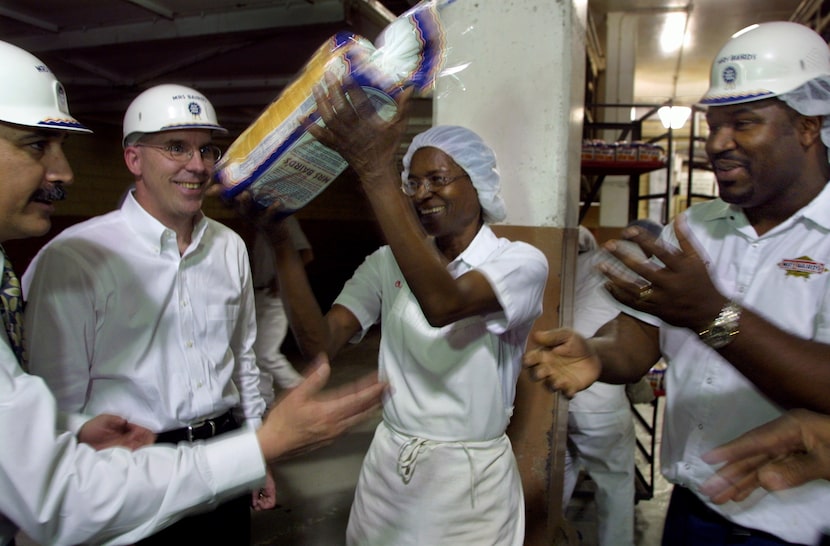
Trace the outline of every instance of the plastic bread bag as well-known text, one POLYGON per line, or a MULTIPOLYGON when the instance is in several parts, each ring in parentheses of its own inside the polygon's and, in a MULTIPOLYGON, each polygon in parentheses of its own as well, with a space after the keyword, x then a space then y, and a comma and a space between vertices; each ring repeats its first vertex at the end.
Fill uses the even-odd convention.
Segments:
POLYGON ((312 90, 315 85, 325 85, 323 79, 326 72, 333 72, 339 79, 349 74, 366 92, 381 117, 391 120, 396 110, 395 96, 408 86, 414 86, 418 94, 427 95, 432 90, 446 60, 446 39, 440 13, 456 0, 424 0, 397 18, 384 29, 374 45, 367 39, 350 32, 338 33, 322 44, 306 64, 299 75, 230 146, 216 166, 215 179, 224 186, 223 195, 228 199, 248 189, 257 205, 267 207, 279 199, 283 206, 284 216, 294 213, 320 194, 347 166, 346 162, 335 152, 316 141, 302 123, 307 120, 320 123, 312 90))

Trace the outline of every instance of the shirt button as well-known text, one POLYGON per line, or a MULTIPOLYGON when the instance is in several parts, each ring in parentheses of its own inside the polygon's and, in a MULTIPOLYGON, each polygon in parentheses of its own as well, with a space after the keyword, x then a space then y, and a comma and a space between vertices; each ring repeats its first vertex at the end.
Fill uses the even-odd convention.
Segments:
POLYGON ((697 427, 699 430, 703 430, 704 426, 703 424, 698 424, 697 427))
POLYGON ((182 301, 181 303, 181 307, 187 307, 187 303, 186 301, 182 301))
POLYGON ((706 380, 706 383, 711 385, 713 383, 713 379, 710 377, 709 376, 706 380))
POLYGON ((193 346, 193 342, 192 340, 188 340, 186 344, 188 348, 192 348, 193 346))

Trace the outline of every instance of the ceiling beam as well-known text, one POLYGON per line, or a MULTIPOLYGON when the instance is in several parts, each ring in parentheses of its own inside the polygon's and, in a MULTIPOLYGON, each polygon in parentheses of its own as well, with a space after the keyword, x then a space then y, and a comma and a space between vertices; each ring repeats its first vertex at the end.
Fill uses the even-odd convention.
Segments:
POLYGON ((176 14, 173 11, 150 0, 125 0, 128 2, 166 19, 173 20, 176 14))
POLYGON ((334 23, 344 21, 344 8, 341 0, 318 0, 313 4, 298 4, 287 6, 261 7, 247 9, 239 8, 225 13, 178 16, 171 20, 158 20, 65 31, 46 37, 32 37, 15 40, 15 44, 34 53, 47 51, 104 46, 178 38, 207 36, 221 34, 334 23))
POLYGON ((0 16, 6 17, 13 20, 24 23, 37 28, 54 33, 59 32, 59 26, 51 22, 22 13, 19 11, 0 5, 0 16))

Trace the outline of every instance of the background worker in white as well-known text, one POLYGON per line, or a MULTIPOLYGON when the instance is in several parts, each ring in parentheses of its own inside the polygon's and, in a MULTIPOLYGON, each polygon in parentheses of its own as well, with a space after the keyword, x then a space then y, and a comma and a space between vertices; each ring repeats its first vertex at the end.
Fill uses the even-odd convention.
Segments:
POLYGON ((541 300, 547 275, 547 261, 540 251, 527 244, 497 238, 486 223, 505 218, 494 152, 473 131, 457 126, 439 126, 417 136, 406 154, 401 174, 394 159, 405 127, 409 90, 398 97, 399 114, 389 123, 379 117, 363 91, 352 82, 341 83, 328 74, 326 94, 316 88, 317 106, 327 129, 311 128, 316 138, 342 155, 355 170, 388 244, 369 256, 348 282, 324 318, 310 290, 302 263, 278 226, 273 229, 281 291, 302 350, 313 355, 321 346, 332 359, 350 340, 357 341, 379 320, 381 329, 379 373, 389 381, 392 393, 384 403, 384 414, 362 466, 347 531, 348 545, 494 544, 519 546, 524 540, 523 495, 518 470, 505 430, 511 415, 522 351, 532 324, 541 313, 541 300))
MULTIPOLYGON (((286 389, 294 387, 302 381, 302 377, 282 352, 281 346, 288 331, 288 320, 279 291, 278 281, 276 275, 274 251, 271 242, 261 231, 257 230, 250 254, 256 311, 257 333, 254 350, 261 373, 260 380, 260 391, 268 407, 274 401, 276 388, 286 389)), ((304 265, 313 261, 313 250, 294 215, 285 219, 291 242, 301 255, 304 265)))
MULTIPOLYGON (((567 506, 576 484, 580 467, 586 470, 596 485, 597 535, 600 546, 632 546, 634 542, 635 462, 635 434, 629 400, 625 391, 625 385, 596 382, 588 388, 576 394, 568 405, 568 445, 566 450, 563 506, 567 506)), ((573 329, 587 337, 619 313, 619 308, 603 286, 606 278, 596 270, 600 258, 596 240, 587 228, 579 226, 573 329)))
POLYGON ((710 450, 797 407, 830 413, 830 258, 830 202, 828 150, 830 138, 830 50, 823 38, 808 28, 794 23, 776 22, 757 25, 734 35, 714 59, 710 87, 703 99, 710 131, 705 147, 718 182, 720 198, 691 207, 662 236, 662 245, 633 227, 626 236, 660 261, 646 262, 617 254, 631 271, 643 277, 647 283, 632 282, 607 270, 613 297, 631 309, 604 326, 588 341, 568 330, 538 332, 535 338, 545 347, 527 352, 526 362, 533 376, 570 395, 599 377, 602 381, 625 382, 644 374, 663 354, 670 363, 666 372, 666 405, 661 457, 662 473, 675 485, 665 523, 664 545, 692 544, 815 544, 828 521, 830 482, 813 481, 779 495, 759 492, 740 502, 717 505, 698 489, 715 471, 702 457, 710 450))
MULTIPOLYGON (((242 423, 254 429, 259 426, 266 406, 259 392, 259 374, 253 349, 256 333, 254 301, 247 250, 241 238, 229 228, 203 215, 201 205, 220 151, 212 142, 213 131, 223 132, 210 102, 194 89, 168 83, 146 90, 134 99, 125 113, 123 131, 124 160, 136 183, 119 210, 69 227, 53 239, 37 255, 22 279, 27 297, 26 327, 34 339, 50 339, 51 343, 29 343, 31 372, 43 377, 56 396, 60 410, 91 415, 108 412, 155 431, 160 443, 192 440, 188 427, 198 426, 195 440, 227 432, 242 423)), ((221 505, 216 512, 180 522, 153 540, 170 541, 177 532, 189 540, 247 543, 250 532, 250 506, 263 510, 275 506, 274 485, 272 479, 247 502, 244 498, 221 505)))
MULTIPOLYGON (((323 445, 352 425, 375 413, 383 387, 375 381, 349 387, 323 397, 317 393, 324 386, 329 370, 325 364, 277 404, 257 433, 247 428, 211 441, 190 446, 151 446, 133 452, 120 447, 99 451, 79 442, 74 433, 63 428, 54 399, 41 378, 23 372, 4 328, 0 328, 0 499, 0 546, 12 545, 19 528, 38 543, 58 546, 80 544, 130 544, 187 514, 256 488, 265 481, 265 461, 272 463, 297 451, 323 445)), ((62 148, 68 134, 90 132, 70 115, 64 90, 50 70, 38 58, 6 42, 0 44, 0 102, 0 242, 44 235, 49 229, 55 200, 63 199, 65 187, 73 183, 73 174, 62 148)), ((116 426, 109 441, 122 441, 132 428, 112 415, 105 422, 116 426)), ((81 436, 102 416, 98 416, 81 429, 81 436)))

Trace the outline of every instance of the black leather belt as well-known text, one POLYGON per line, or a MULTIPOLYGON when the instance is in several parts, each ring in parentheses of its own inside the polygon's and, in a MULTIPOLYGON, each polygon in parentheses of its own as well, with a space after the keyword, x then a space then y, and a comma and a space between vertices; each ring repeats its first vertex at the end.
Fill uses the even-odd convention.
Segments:
POLYGON ((183 441, 192 442, 198 440, 204 440, 238 429, 240 425, 238 424, 230 411, 220 416, 204 420, 179 429, 167 431, 157 434, 156 443, 171 443, 175 444, 183 441))

